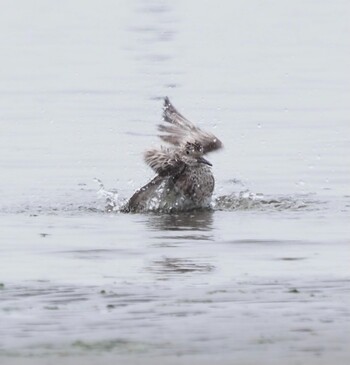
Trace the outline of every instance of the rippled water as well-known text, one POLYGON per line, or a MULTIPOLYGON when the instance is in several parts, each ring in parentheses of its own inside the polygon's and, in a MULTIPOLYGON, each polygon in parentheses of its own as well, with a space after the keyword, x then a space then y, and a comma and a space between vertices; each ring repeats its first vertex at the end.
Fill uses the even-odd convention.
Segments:
POLYGON ((2 47, 0 78, 0 364, 58 363, 73 364, 145 363, 160 364, 347 364, 350 359, 348 341, 350 333, 350 142, 348 2, 294 2, 222 1, 220 6, 200 1, 169 1, 163 0, 120 2, 28 2, 19 0, 5 5, 0 15, 0 43, 2 47), (122 214, 119 209, 133 192, 152 178, 152 173, 142 162, 142 150, 158 143, 155 126, 161 119, 162 96, 168 95, 180 111, 203 128, 214 132, 224 142, 225 150, 209 156, 217 182, 211 210, 174 214, 122 214))

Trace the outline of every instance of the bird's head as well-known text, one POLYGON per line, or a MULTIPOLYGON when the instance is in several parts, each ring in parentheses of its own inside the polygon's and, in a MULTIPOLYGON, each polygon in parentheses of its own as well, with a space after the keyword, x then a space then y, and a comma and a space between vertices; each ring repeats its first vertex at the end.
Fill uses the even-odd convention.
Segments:
POLYGON ((195 141, 196 142, 186 142, 186 143, 181 149, 181 160, 190 166, 197 166, 200 164, 205 164, 211 166, 213 165, 203 157, 204 152, 203 147, 199 142, 195 141))

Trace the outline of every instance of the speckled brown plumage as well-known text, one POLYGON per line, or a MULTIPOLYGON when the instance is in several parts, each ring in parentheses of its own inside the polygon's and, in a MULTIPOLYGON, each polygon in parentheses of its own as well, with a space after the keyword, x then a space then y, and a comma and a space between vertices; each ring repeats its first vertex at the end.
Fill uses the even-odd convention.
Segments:
POLYGON ((179 113, 166 97, 164 101, 163 120, 170 125, 162 124, 158 126, 158 130, 163 133, 158 137, 172 146, 170 147, 162 146, 158 149, 150 149, 145 151, 144 157, 145 161, 157 174, 150 182, 134 193, 123 209, 126 212, 140 212, 150 210, 162 210, 167 211, 196 209, 209 206, 215 183, 214 177, 210 168, 211 163, 203 158, 203 154, 222 148, 222 142, 212 134, 201 130, 179 113))

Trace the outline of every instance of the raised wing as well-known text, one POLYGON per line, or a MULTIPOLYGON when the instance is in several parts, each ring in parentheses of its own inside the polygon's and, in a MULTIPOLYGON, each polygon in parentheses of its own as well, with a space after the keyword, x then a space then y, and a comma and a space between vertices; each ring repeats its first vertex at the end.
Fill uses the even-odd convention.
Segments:
POLYGON ((162 134, 158 137, 167 142, 176 146, 184 145, 188 142, 195 143, 195 142, 200 143, 203 147, 204 154, 219 149, 223 147, 222 142, 215 136, 211 133, 206 132, 197 127, 177 111, 176 109, 171 103, 168 97, 165 97, 164 101, 163 116, 164 121, 171 125, 163 125, 165 124, 158 125, 158 130, 167 134, 162 134))
POLYGON ((147 164, 157 173, 161 176, 173 175, 174 176, 181 172, 185 166, 185 163, 178 158, 177 151, 169 148, 162 147, 159 149, 154 149, 146 150, 144 154, 144 159, 147 164))

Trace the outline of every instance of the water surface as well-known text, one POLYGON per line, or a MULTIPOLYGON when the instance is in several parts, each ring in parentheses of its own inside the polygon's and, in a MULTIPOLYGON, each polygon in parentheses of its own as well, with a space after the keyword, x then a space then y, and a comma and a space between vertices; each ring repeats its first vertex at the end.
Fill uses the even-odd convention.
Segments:
POLYGON ((76 363, 145 362, 168 364, 206 363, 237 364, 265 363, 270 364, 345 364, 349 363, 350 301, 350 227, 350 136, 348 4, 344 1, 326 2, 222 2, 220 6, 200 1, 102 1, 98 6, 93 2, 31 3, 19 0, 5 5, 0 15, 0 42, 2 50, 0 74, 0 324, 0 364, 43 363, 58 360, 67 364, 76 363), (120 204, 153 176, 142 161, 143 149, 158 145, 155 126, 161 119, 162 99, 166 94, 187 118, 218 135, 226 149, 209 156, 217 182, 212 211, 171 214, 120 214, 120 204))

